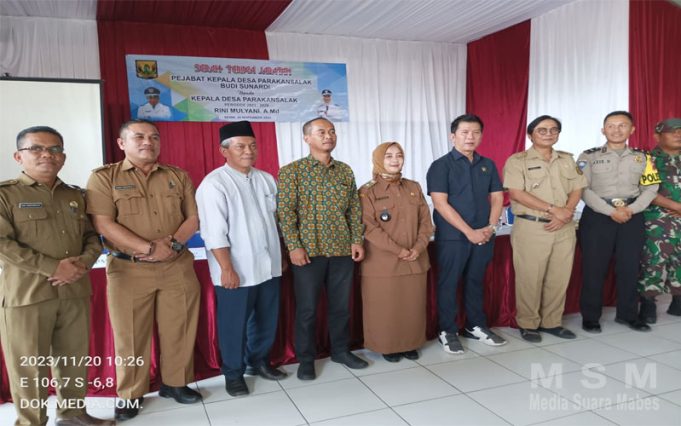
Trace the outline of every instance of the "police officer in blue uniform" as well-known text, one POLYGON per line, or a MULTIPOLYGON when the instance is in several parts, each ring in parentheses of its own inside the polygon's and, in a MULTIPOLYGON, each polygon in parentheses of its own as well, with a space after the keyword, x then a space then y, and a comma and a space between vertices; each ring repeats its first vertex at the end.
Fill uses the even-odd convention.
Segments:
POLYGON ((495 226, 500 216, 503 202, 503 188, 494 162, 480 155, 475 151, 482 141, 483 122, 477 115, 465 114, 452 121, 450 138, 454 147, 449 153, 433 162, 427 173, 427 187, 435 208, 433 215, 436 228, 435 237, 439 270, 437 289, 439 325, 440 329, 439 340, 446 352, 456 354, 463 353, 463 347, 459 341, 456 320, 458 305, 456 295, 459 279, 464 276, 464 306, 466 314, 466 327, 462 335, 492 346, 504 345, 506 341, 487 328, 486 316, 483 310, 484 292, 484 275, 488 264, 493 256, 495 226))

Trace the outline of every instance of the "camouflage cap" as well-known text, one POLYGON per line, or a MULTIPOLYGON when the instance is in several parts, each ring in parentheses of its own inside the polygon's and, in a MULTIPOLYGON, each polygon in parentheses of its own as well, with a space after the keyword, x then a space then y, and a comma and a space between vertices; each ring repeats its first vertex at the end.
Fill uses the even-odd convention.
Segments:
POLYGON ((677 129, 681 128, 681 118, 668 118, 658 123, 655 127, 655 132, 657 133, 672 132, 677 129))

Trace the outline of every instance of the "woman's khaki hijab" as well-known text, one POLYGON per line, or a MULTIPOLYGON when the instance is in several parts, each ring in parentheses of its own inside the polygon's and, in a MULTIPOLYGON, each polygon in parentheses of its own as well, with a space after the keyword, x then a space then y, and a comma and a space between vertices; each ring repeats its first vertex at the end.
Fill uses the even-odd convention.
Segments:
POLYGON ((378 175, 379 176, 388 181, 399 181, 401 178, 401 173, 392 174, 387 172, 387 171, 384 167, 384 158, 387 151, 393 145, 397 146, 404 156, 404 150, 398 142, 390 141, 379 144, 374 150, 372 154, 373 171, 372 173, 375 179, 378 175))

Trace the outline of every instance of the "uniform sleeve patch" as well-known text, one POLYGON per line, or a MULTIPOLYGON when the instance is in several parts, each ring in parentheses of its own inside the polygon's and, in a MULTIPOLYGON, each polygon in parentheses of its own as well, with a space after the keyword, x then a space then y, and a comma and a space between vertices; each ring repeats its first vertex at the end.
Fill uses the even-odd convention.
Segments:
POLYGON ((581 160, 577 162, 577 167, 580 172, 586 167, 587 163, 587 161, 583 160, 581 160))

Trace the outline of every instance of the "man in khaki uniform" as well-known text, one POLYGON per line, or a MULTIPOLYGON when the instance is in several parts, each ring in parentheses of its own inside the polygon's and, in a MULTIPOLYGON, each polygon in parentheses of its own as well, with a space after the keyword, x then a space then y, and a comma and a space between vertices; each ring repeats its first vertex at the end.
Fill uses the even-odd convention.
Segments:
POLYGON ((540 331, 565 339, 575 339, 575 334, 561 326, 567 288, 571 274, 576 242, 575 224, 572 219, 583 189, 587 183, 581 171, 577 167, 571 154, 553 149, 562 127, 558 119, 543 114, 528 125, 527 132, 533 146, 527 150, 513 155, 507 161, 504 168, 504 186, 509 192, 513 213, 517 219, 514 223, 511 235, 516 287, 516 318, 522 338, 531 342, 541 342, 540 331))
POLYGON ((100 242, 85 213, 85 202, 80 188, 63 183, 57 176, 65 161, 62 136, 51 127, 39 126, 22 130, 17 137, 17 151, 13 158, 23 167, 23 173, 16 179, 0 183, 0 266, 0 334, 17 417, 15 425, 45 425, 48 421, 45 405, 48 394, 48 383, 55 387, 58 397, 56 425, 109 425, 115 423, 94 418, 86 414, 84 400, 88 385, 87 360, 89 348, 90 283, 88 271, 101 253, 100 242), (52 380, 48 374, 51 366, 52 380))
POLYGON ((192 182, 186 172, 178 168, 157 163, 160 150, 160 135, 154 124, 143 120, 133 120, 122 125, 118 145, 125 153, 125 160, 94 170, 88 182, 88 210, 95 227, 105 237, 105 245, 111 252, 107 260, 108 306, 113 330, 116 356, 122 362, 117 365, 117 392, 120 399, 116 408, 116 419, 125 420, 136 416, 144 394, 149 390, 150 349, 154 320, 158 323, 162 384, 159 394, 185 404, 200 402, 201 395, 185 385, 194 380, 193 356, 200 298, 200 286, 193 268, 193 255, 183 246, 198 229, 198 214, 192 182))

